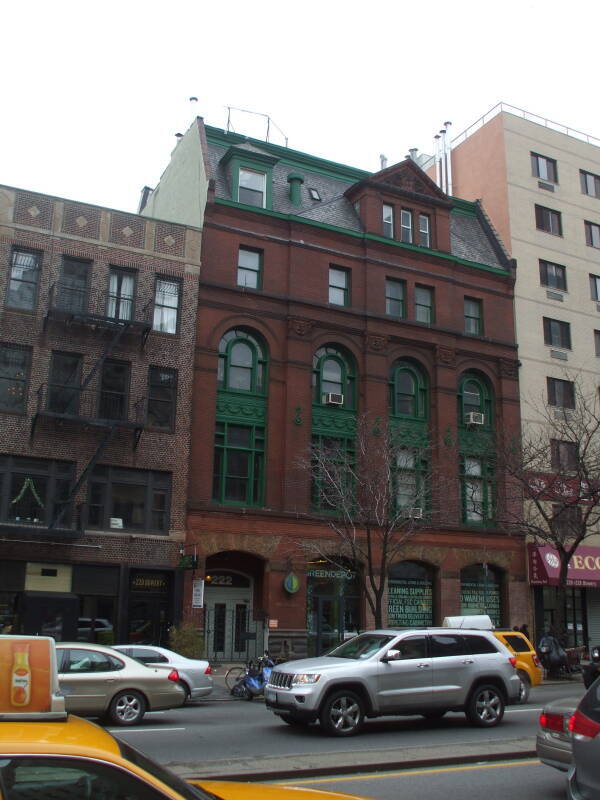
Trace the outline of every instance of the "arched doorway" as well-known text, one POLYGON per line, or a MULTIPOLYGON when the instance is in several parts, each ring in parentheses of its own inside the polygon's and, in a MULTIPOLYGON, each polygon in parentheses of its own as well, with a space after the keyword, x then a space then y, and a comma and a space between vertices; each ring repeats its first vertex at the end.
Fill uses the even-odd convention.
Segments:
POLYGON ((433 568, 423 563, 410 561, 405 561, 394 564, 389 570, 388 585, 388 626, 393 627, 420 627, 433 625, 434 621, 433 589, 434 583, 434 572, 433 568))
POLYGON ((486 563, 469 565, 461 570, 461 615, 474 615, 485 614, 489 615, 494 626, 498 627, 502 625, 502 604, 501 599, 502 571, 486 563))

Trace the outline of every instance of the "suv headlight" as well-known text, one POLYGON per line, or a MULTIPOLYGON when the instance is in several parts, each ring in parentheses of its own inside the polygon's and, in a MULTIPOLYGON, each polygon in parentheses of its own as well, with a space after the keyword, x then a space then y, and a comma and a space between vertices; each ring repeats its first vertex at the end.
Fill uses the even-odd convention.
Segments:
POLYGON ((321 678, 320 674, 295 674, 292 679, 292 685, 298 685, 315 684, 321 678))

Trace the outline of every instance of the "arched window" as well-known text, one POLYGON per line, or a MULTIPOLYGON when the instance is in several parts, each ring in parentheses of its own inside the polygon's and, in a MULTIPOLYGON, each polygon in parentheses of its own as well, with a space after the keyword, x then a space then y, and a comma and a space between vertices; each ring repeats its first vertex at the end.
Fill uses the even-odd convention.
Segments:
POLYGON ((489 429, 493 424, 493 412, 492 391, 487 379, 475 372, 466 372, 461 376, 458 399, 458 422, 460 426, 471 424, 476 420, 476 424, 480 424, 489 429), (472 415, 482 415, 481 417, 472 415))
POLYGON ((219 346, 218 387, 222 389, 260 394, 264 394, 266 390, 266 357, 264 345, 260 341, 258 337, 244 329, 232 329, 223 336, 219 346))
POLYGON ((407 417, 415 419, 426 419, 428 411, 427 383, 420 368, 408 361, 398 360, 392 367, 389 384, 389 399, 391 414, 394 416, 407 417))
POLYGON ((332 345, 327 345, 318 349, 313 358, 313 403, 320 405, 341 405, 348 409, 353 409, 355 405, 355 378, 352 357, 342 348, 332 345))
POLYGON ((468 565, 462 569, 460 574, 461 586, 461 615, 476 615, 485 614, 489 615, 494 626, 502 626, 501 592, 502 576, 501 570, 486 563, 468 565))
POLYGON ((419 562, 407 561, 394 563, 390 568, 388 575, 388 625, 394 627, 421 627, 433 624, 433 601, 434 569, 430 566, 419 562))

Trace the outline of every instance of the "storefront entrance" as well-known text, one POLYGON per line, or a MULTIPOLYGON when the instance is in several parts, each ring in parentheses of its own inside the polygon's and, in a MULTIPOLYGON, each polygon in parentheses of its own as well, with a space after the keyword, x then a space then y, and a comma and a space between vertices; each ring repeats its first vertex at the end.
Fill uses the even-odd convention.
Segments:
POLYGON ((130 584, 128 626, 128 643, 151 644, 168 646, 168 630, 172 622, 172 575, 166 572, 152 571, 132 570, 130 574, 130 584))
POLYGON ((254 660, 265 651, 265 628, 264 621, 254 619, 253 608, 253 581, 249 576, 231 570, 215 569, 206 577, 205 592, 205 636, 207 657, 211 660, 225 662, 254 660))
POLYGON ((359 591, 356 573, 351 570, 308 568, 307 573, 307 618, 308 656, 319 655, 331 649, 341 642, 359 632, 360 624, 359 591))

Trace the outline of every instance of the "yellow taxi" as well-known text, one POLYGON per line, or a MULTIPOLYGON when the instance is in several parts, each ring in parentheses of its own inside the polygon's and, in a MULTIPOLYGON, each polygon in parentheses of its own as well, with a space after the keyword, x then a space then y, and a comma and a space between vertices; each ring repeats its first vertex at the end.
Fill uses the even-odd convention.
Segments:
POLYGON ((305 789, 211 780, 185 781, 130 746, 116 739, 104 729, 86 720, 67 714, 58 679, 55 640, 45 637, 0 636, 0 800, 333 800, 352 796, 305 789))
POLYGON ((530 689, 540 684, 543 677, 543 671, 534 647, 525 634, 519 631, 504 629, 496 629, 491 632, 511 651, 516 658, 516 668, 521 681, 521 686, 519 698, 519 702, 524 703, 528 700, 530 689))

